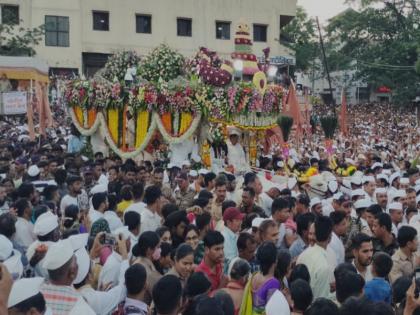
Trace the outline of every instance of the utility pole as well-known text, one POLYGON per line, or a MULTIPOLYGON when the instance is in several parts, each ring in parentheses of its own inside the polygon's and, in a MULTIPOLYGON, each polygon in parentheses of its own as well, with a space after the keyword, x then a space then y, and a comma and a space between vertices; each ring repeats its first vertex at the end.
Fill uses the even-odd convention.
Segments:
POLYGON ((329 89, 332 101, 333 111, 334 115, 336 115, 336 106, 335 100, 333 94, 332 88, 330 75, 328 67, 328 63, 326 57, 325 49, 322 35, 318 17, 316 17, 317 25, 319 31, 320 43, 323 55, 324 65, 325 70, 327 74, 327 77, 329 85, 329 89))

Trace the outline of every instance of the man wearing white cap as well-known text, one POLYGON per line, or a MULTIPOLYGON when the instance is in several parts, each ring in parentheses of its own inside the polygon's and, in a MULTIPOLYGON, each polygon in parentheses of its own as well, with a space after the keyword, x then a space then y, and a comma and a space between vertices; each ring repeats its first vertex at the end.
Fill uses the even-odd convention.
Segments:
POLYGON ((190 170, 188 173, 188 180, 191 186, 194 182, 198 177, 198 172, 195 170, 190 170))
POLYGON ((188 173, 190 171, 191 165, 190 161, 188 160, 184 160, 186 161, 183 161, 181 165, 182 167, 181 171, 188 173))
POLYGON ((402 222, 403 218, 403 205, 398 202, 394 202, 389 205, 388 209, 392 222, 392 232, 396 237, 398 234, 398 230, 402 222))
POLYGON ((23 270, 23 265, 21 261, 21 254, 17 250, 13 249, 13 245, 11 241, 7 238, 4 235, 0 234, 0 262, 7 268, 13 279, 18 279, 22 276, 23 270))
POLYGON ((376 182, 374 177, 372 176, 364 176, 362 180, 363 182, 363 187, 365 194, 365 198, 369 200, 373 203, 375 202, 374 194, 376 186, 376 182))
POLYGON ((228 129, 229 138, 226 142, 228 150, 227 157, 227 161, 228 165, 234 166, 235 173, 241 173, 245 172, 249 170, 249 164, 246 158, 244 149, 239 142, 239 139, 241 135, 241 131, 237 128, 233 126, 229 126, 228 129))
POLYGON ((198 172, 198 178, 194 180, 194 181, 191 185, 190 183, 190 187, 194 189, 197 195, 203 188, 204 186, 204 176, 210 172, 206 169, 200 169, 198 172))
POLYGON ((388 202, 388 197, 387 190, 384 188, 377 188, 375 191, 375 193, 376 203, 379 204, 384 212, 386 211, 388 202))
POLYGON ((72 285, 77 276, 78 267, 76 257, 73 251, 73 246, 70 240, 66 239, 58 242, 54 244, 49 248, 44 260, 43 267, 48 270, 49 278, 49 284, 46 283, 41 286, 41 291, 46 301, 47 305, 52 311, 53 315, 78 314, 76 315, 86 314, 90 315, 95 313, 78 292, 74 288, 72 285))
POLYGON ((49 211, 39 216, 36 221, 34 227, 34 232, 37 236, 38 239, 29 246, 26 254, 31 265, 34 269, 35 275, 40 276, 47 278, 48 274, 47 270, 43 266, 43 259, 45 254, 49 247, 60 239, 60 232, 58 222, 58 217, 49 211))
MULTIPOLYGON (((126 296, 126 291, 124 285, 120 284, 106 291, 96 291, 91 286, 91 260, 89 254, 85 248, 87 242, 88 234, 80 234, 70 237, 74 248, 78 267, 77 275, 73 283, 74 286, 88 303, 90 307, 94 310, 96 314, 108 314, 115 310, 118 304, 124 300, 126 296)), ((102 233, 98 233, 94 242, 93 248, 100 248, 99 240, 102 233)), ((127 228, 126 231, 128 233, 127 228)))
POLYGON ((23 279, 14 282, 7 302, 8 314, 12 315, 23 314, 32 314, 36 315, 41 314, 51 314, 50 310, 47 310, 45 299, 40 291, 40 287, 44 281, 44 279, 40 277, 23 279))

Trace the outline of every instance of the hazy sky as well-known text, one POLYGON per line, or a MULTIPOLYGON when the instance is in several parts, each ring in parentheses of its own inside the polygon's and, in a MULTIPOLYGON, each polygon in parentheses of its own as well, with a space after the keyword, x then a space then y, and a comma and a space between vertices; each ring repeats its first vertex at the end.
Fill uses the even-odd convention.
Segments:
POLYGON ((316 17, 317 15, 319 18, 321 23, 341 12, 345 10, 349 6, 344 4, 345 0, 298 0, 298 5, 304 7, 310 16, 316 17))

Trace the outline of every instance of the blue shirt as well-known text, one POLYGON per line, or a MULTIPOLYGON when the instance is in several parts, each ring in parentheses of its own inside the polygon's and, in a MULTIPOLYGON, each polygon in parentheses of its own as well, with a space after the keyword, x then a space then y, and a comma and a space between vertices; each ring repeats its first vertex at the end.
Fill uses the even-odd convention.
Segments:
POLYGON ((79 138, 75 136, 71 136, 68 143, 68 153, 78 153, 83 149, 84 145, 83 141, 79 138))
POLYGON ((289 249, 290 254, 292 258, 292 259, 299 256, 307 247, 307 246, 301 237, 301 236, 298 235, 298 237, 291 245, 289 249))
POLYGON ((226 226, 225 226, 222 232, 222 234, 224 238, 224 251, 225 259, 230 262, 233 258, 238 257, 238 252, 237 243, 238 235, 232 231, 226 226))
POLYGON ((371 281, 367 282, 364 289, 365 297, 369 300, 377 302, 382 301, 387 302, 385 303, 391 304, 392 300, 392 293, 390 284, 383 278, 374 277, 371 281))

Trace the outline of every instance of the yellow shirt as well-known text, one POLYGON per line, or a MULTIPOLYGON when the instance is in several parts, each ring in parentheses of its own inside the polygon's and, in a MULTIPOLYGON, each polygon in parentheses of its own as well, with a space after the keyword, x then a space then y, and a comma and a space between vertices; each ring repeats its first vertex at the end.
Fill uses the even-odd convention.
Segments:
POLYGON ((124 200, 119 203, 118 202, 117 209, 117 213, 120 215, 122 215, 128 206, 129 206, 134 202, 131 200, 128 201, 124 200))

